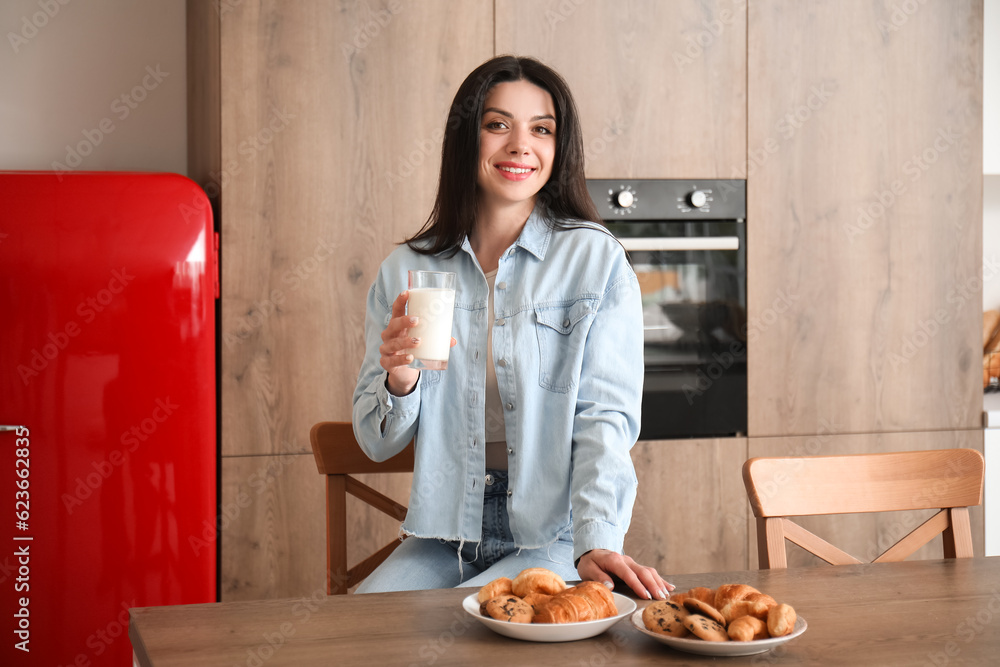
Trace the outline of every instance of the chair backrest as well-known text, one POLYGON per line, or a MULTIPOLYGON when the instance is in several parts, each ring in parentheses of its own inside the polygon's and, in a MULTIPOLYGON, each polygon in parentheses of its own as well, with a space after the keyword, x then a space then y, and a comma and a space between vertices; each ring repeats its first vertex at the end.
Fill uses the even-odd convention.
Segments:
POLYGON ((400 543, 399 539, 394 540, 350 569, 347 562, 347 492, 399 521, 404 519, 407 508, 350 476, 356 474, 413 472, 413 442, 400 453, 383 462, 373 462, 357 444, 351 422, 321 422, 312 426, 310 439, 319 474, 326 475, 327 559, 327 594, 345 594, 374 570, 400 543))
POLYGON ((851 564, 863 562, 792 521, 787 517, 909 510, 940 509, 937 513, 886 550, 871 562, 888 562, 904 560, 938 534, 943 533, 945 558, 973 557, 972 537, 968 508, 981 503, 984 475, 984 459, 978 451, 970 449, 941 450, 835 456, 770 457, 752 458, 743 464, 743 479, 757 524, 758 555, 761 568, 787 568, 785 540, 789 540, 831 564, 851 564))

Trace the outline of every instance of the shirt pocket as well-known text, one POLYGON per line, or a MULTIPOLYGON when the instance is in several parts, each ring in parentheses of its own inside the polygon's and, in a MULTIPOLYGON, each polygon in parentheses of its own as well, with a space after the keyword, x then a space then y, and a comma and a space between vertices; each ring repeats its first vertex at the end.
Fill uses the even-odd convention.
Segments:
POLYGON ((539 351, 539 385, 548 390, 561 393, 567 392, 578 384, 587 334, 597 306, 593 299, 581 299, 572 303, 547 306, 539 306, 535 308, 536 331, 539 351))

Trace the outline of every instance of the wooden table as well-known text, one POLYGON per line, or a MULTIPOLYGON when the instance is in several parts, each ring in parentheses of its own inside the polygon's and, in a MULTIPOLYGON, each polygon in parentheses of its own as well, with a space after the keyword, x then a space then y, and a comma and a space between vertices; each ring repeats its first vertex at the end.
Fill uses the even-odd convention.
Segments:
MULTIPOLYGON (((243 665, 250 667, 286 665, 365 665, 369 667, 404 665, 471 665, 485 663, 524 665, 626 665, 699 664, 712 659, 675 651, 634 630, 626 619, 596 638, 569 643, 549 644, 523 642, 498 636, 461 610, 461 601, 472 589, 439 590, 357 596, 316 596, 308 598, 131 609, 129 633, 139 664, 145 667, 243 665)), ((729 582, 748 583, 791 605, 809 622, 806 633, 773 651, 750 657, 717 658, 729 665, 839 664, 846 665, 943 665, 997 664, 1000 659, 1000 557, 673 576, 672 581, 681 590, 700 585, 712 587, 729 582)))

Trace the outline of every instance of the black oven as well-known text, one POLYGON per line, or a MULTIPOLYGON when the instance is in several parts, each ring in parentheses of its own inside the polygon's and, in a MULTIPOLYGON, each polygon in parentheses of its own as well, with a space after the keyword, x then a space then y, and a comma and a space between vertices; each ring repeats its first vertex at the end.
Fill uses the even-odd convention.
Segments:
POLYGON ((588 188, 605 224, 627 250, 640 284, 643 305, 645 370, 640 439, 648 440, 745 435, 747 422, 746 327, 746 182, 742 180, 632 180, 588 180, 588 188))

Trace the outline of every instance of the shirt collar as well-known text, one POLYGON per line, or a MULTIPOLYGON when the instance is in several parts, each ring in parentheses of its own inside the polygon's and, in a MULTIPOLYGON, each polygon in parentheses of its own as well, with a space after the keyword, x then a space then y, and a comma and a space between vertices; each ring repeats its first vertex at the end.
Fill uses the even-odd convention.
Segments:
MULTIPOLYGON (((536 205, 526 222, 524 227, 514 245, 523 248, 540 260, 544 260, 552 236, 553 228, 546 221, 538 206, 536 205)), ((471 256, 476 256, 467 235, 460 247, 471 256)))

